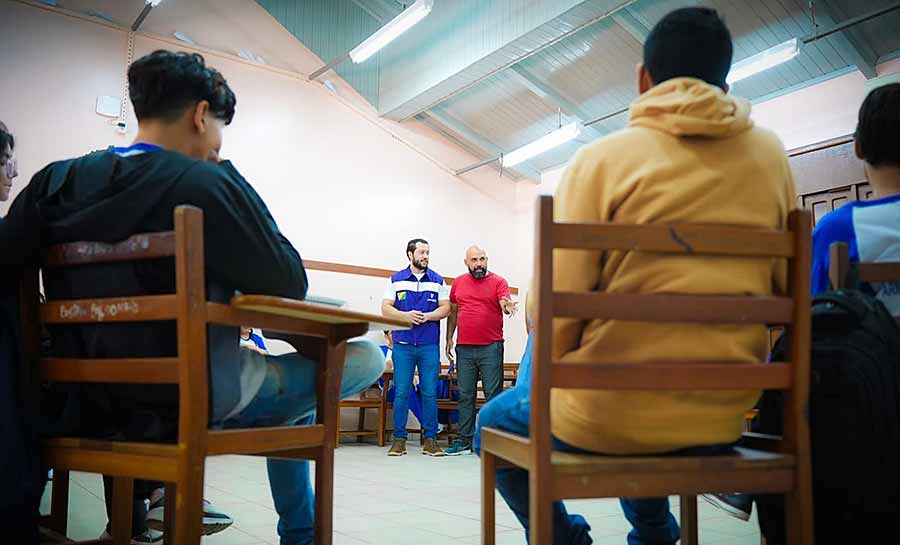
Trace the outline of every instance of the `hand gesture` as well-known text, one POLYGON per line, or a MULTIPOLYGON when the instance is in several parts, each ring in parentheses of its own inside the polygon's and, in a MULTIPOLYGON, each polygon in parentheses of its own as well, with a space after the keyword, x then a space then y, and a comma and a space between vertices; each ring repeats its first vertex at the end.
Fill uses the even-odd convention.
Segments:
POLYGON ((428 321, 428 320, 424 312, 413 310, 405 313, 410 325, 414 326, 423 324, 428 321))

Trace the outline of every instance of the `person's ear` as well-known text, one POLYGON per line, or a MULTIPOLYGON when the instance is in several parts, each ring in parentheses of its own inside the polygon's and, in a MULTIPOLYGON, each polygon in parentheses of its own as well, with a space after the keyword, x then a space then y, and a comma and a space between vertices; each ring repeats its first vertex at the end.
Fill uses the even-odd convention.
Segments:
POLYGON ((192 118, 193 126, 198 133, 205 133, 207 129, 206 124, 206 115, 209 111, 209 101, 203 100, 197 103, 194 109, 192 118))
POLYGON ((863 160, 863 158, 861 146, 859 140, 857 139, 858 140, 854 140, 854 149, 856 157, 862 160, 863 160))
POLYGON ((637 64, 638 93, 643 94, 652 88, 654 84, 647 69, 643 62, 637 64))

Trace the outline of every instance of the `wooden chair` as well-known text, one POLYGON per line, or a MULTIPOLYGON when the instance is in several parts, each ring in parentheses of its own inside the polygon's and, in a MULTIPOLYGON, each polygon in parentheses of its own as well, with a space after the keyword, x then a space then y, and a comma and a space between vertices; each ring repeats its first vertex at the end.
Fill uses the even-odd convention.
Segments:
POLYGON ((69 470, 114 475, 113 540, 117 545, 130 543, 133 481, 137 478, 167 482, 165 539, 168 544, 191 545, 200 543, 205 457, 226 454, 257 455, 289 459, 316 460, 315 543, 324 545, 332 542, 334 439, 346 340, 366 333, 370 322, 383 322, 393 329, 406 327, 397 321, 275 297, 246 295, 235 297, 229 305, 206 301, 202 210, 180 205, 174 212, 174 231, 137 235, 117 244, 80 242, 51 247, 42 269, 173 257, 176 271, 175 294, 74 300, 57 300, 39 304, 37 270, 23 276, 21 287, 21 313, 23 354, 32 392, 39 382, 162 384, 178 385, 179 399, 178 435, 176 444, 107 441, 77 438, 59 438, 43 440, 43 460, 55 470, 51 514, 45 521, 54 531, 66 535, 69 470), (317 378, 317 419, 314 425, 247 429, 208 430, 207 324, 255 324, 295 345, 304 355, 322 363, 317 378), (41 326, 173 320, 177 325, 177 356, 161 358, 121 359, 81 359, 41 356, 41 326))
MULTIPOLYGON (((900 262, 862 262, 855 264, 857 280, 861 283, 896 282, 900 282, 900 262)), ((835 289, 848 288, 850 279, 848 277, 852 266, 849 257, 849 249, 846 243, 834 243, 830 245, 829 276, 831 286, 835 289)), ((895 316, 896 321, 900 324, 900 316, 895 316)))
POLYGON ((393 373, 386 373, 382 376, 383 386, 377 396, 368 396, 368 390, 361 392, 356 399, 346 399, 339 402, 338 428, 335 446, 339 445, 341 435, 349 435, 357 437, 358 442, 363 442, 363 437, 372 435, 376 436, 379 448, 385 446, 386 412, 388 382, 393 373), (340 429, 340 410, 347 408, 358 408, 357 430, 346 430, 340 429), (372 409, 377 411, 377 427, 372 430, 365 429, 365 421, 366 411, 372 409))
POLYGON ((697 543, 696 494, 712 492, 786 493, 788 544, 812 545, 813 531, 809 429, 805 415, 809 392, 810 312, 809 280, 811 223, 808 212, 792 212, 787 233, 714 226, 600 225, 553 223, 553 198, 541 197, 538 204, 535 278, 537 310, 532 369, 530 439, 494 429, 482 428, 482 544, 493 545, 495 537, 494 487, 497 467, 517 466, 529 471, 531 544, 552 544, 552 501, 574 498, 615 497, 657 497, 682 494, 682 544, 697 543), (692 390, 785 389, 784 436, 763 451, 737 447, 732 455, 709 457, 677 457, 643 456, 611 457, 553 452, 551 446, 550 399, 552 389, 692 390), (749 324, 784 323, 790 334, 789 362, 772 364, 667 362, 636 364, 580 364, 551 361, 552 321, 554 317, 677 322, 749 324), (638 251, 678 254, 789 258, 789 297, 774 297, 616 294, 553 292, 553 248, 638 251))

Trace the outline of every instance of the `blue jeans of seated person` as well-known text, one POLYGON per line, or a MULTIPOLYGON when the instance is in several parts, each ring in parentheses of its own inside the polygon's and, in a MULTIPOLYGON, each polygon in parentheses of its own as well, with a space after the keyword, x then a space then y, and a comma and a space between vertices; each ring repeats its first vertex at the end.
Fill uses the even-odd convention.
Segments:
MULTIPOLYGON (((225 427, 237 428, 311 424, 315 422, 316 396, 316 375, 318 364, 295 353, 278 356, 266 356, 267 372, 260 390, 246 408, 225 423, 225 427)), ((279 516, 278 529, 281 545, 307 545, 313 543, 314 511, 314 494, 310 478, 310 463, 305 461, 267 459, 267 467, 270 486, 276 510, 279 516)), ((384 357, 377 345, 368 341, 348 342, 341 386, 341 399, 363 391, 380 377, 384 369, 384 357)))
MULTIPOLYGON (((478 414, 472 450, 481 455, 481 428, 486 427, 496 428, 525 437, 529 436, 531 356, 532 339, 530 335, 520 366, 516 387, 505 391, 485 405, 478 414)), ((680 530, 677 522, 669 510, 668 498, 623 499, 620 503, 626 518, 633 527, 627 539, 629 545, 674 545, 680 537, 680 530)), ((525 529, 527 540, 529 528, 529 492, 528 473, 523 468, 497 469, 496 487, 525 529)), ((562 501, 553 503, 553 545, 588 545, 593 542, 589 535, 590 527, 582 515, 569 515, 562 501)), ((684 449, 670 454, 675 455, 705 455, 726 454, 732 451, 732 445, 717 445, 684 449)), ((589 453, 553 437, 553 450, 577 453, 589 453)))
POLYGON ((425 439, 435 439, 437 434, 437 393, 440 369, 440 352, 438 344, 414 345, 395 343, 392 356, 394 371, 395 397, 393 408, 394 439, 407 439, 407 424, 410 394, 412 390, 414 372, 418 367, 419 381, 419 389, 422 400, 422 417, 421 422, 425 439))

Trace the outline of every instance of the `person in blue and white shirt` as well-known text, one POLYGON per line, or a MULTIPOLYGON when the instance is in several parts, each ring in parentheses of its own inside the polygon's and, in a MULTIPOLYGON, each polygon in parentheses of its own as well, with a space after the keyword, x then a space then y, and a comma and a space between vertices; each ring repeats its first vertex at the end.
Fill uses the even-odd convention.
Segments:
POLYGON ((421 424, 424 430, 424 441, 423 454, 431 456, 443 456, 443 451, 436 444, 437 426, 437 392, 440 370, 440 321, 450 313, 449 293, 442 276, 428 268, 430 256, 430 246, 425 239, 413 239, 408 242, 406 254, 409 261, 408 267, 392 275, 388 283, 382 303, 382 314, 387 317, 405 320, 412 326, 409 330, 393 332, 393 354, 395 393, 393 420, 393 443, 388 453, 389 457, 406 454, 407 424, 410 393, 412 389, 414 372, 418 369, 423 409, 421 424))
MULTIPOLYGON (((900 262, 900 147, 897 140, 900 133, 900 84, 890 84, 872 90, 860 108, 857 129, 855 135, 857 156, 864 161, 867 177, 875 192, 876 200, 852 202, 824 216, 818 223, 813 234, 813 256, 812 291, 814 296, 829 289, 829 246, 835 242, 848 243, 850 262, 900 262)), ((894 316, 900 316, 900 282, 873 284, 876 295, 894 316)))

